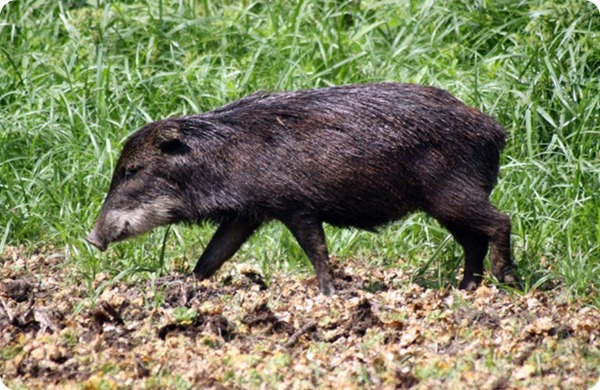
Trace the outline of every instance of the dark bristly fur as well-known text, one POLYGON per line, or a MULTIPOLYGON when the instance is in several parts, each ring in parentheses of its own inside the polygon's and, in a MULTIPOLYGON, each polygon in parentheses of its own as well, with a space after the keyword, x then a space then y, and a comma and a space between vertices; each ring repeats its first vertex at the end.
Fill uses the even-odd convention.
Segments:
POLYGON ((505 135, 502 127, 488 116, 466 105, 444 90, 417 85, 389 83, 356 85, 292 92, 254 94, 205 114, 176 117, 148 124, 129 138, 119 160, 102 211, 87 241, 104 250, 108 244, 145 232, 156 226, 183 221, 195 222, 209 219, 220 225, 193 272, 200 278, 210 277, 246 240, 264 221, 275 219, 282 221, 294 235, 315 267, 321 291, 330 295, 334 290, 322 223, 371 229, 402 217, 415 210, 424 210, 449 230, 465 250, 465 270, 461 288, 474 289, 480 283, 487 246, 492 243, 492 271, 501 282, 516 283, 510 253, 510 219, 492 206, 488 198, 496 182, 505 135))

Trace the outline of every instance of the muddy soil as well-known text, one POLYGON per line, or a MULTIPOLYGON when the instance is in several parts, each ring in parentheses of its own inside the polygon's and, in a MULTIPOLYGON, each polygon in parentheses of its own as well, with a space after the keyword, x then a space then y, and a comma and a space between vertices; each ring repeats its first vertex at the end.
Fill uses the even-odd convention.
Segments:
POLYGON ((315 388, 533 388, 590 388, 600 379, 600 311, 569 299, 569 294, 557 287, 548 291, 536 291, 525 294, 511 293, 486 284, 471 294, 453 289, 428 289, 410 282, 411 270, 379 267, 355 260, 333 261, 338 289, 332 298, 318 294, 315 278, 283 273, 272 274, 268 285, 257 270, 245 265, 229 264, 210 281, 198 282, 180 273, 152 280, 112 283, 106 274, 97 275, 94 288, 103 285, 98 296, 77 277, 68 261, 48 253, 24 256, 15 248, 6 249, 0 267, 0 379, 10 388, 315 388))

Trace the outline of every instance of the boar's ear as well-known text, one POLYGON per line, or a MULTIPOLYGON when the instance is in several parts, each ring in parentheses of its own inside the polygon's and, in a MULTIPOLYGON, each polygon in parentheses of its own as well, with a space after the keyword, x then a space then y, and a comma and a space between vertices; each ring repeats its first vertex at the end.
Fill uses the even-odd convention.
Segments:
POLYGON ((187 148, 183 140, 184 136, 177 123, 167 123, 156 128, 153 135, 153 140, 155 145, 164 152, 184 152, 187 148))

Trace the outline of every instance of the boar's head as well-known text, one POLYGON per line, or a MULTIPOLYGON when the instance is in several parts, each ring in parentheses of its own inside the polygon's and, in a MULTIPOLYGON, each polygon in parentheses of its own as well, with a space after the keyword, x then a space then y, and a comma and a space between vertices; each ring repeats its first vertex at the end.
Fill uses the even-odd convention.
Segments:
POLYGON ((175 118, 147 124, 131 136, 126 142, 115 169, 107 196, 93 228, 86 240, 101 250, 105 251, 109 243, 120 241, 146 232, 158 226, 194 219, 194 200, 187 188, 196 173, 189 161, 195 159, 190 146, 192 138, 185 122, 175 118))

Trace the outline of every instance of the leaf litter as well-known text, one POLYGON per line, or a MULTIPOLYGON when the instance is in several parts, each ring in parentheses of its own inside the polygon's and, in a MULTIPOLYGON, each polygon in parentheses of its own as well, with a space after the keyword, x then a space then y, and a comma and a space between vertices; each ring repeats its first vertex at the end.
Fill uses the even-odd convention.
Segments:
MULTIPOLYGON (((485 389, 556 388, 590 389, 600 377, 600 310, 570 300, 561 288, 518 295, 485 284, 473 293, 450 289, 427 289, 411 282, 411 270, 381 267, 354 259, 332 260, 338 291, 329 298, 318 293, 315 277, 302 278, 295 274, 273 273, 268 284, 252 266, 230 264, 210 281, 198 282, 188 275, 178 274, 132 284, 110 282, 95 300, 89 299, 89 288, 76 282, 59 257, 40 254, 25 257, 18 248, 7 248, 3 254, 0 283, 0 378, 10 388, 315 388, 480 388, 485 389)), ((111 278, 101 273, 95 280, 96 286, 111 278)))

